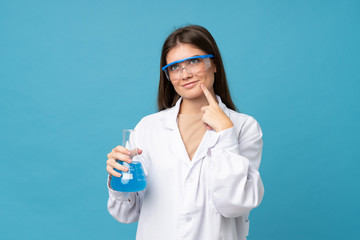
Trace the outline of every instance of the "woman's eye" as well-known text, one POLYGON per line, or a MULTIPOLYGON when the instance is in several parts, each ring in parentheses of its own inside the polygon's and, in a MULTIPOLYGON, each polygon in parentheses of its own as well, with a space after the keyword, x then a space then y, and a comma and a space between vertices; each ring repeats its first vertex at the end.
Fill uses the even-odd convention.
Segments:
POLYGON ((176 65, 173 65, 169 67, 170 69, 170 71, 176 71, 178 69, 178 65, 174 64, 176 65))
POLYGON ((198 58, 193 58, 195 59, 190 59, 189 62, 191 64, 195 64, 200 62, 200 59, 198 58))

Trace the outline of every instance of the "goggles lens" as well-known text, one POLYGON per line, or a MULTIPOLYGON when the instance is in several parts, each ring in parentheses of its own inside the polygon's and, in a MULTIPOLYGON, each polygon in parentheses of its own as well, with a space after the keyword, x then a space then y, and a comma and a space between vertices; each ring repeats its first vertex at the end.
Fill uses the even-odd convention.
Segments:
POLYGON ((208 70, 210 68, 211 64, 210 58, 214 58, 214 55, 203 55, 199 56, 196 56, 188 58, 187 58, 173 62, 167 65, 162 68, 165 73, 166 77, 171 81, 175 81, 180 79, 182 78, 183 70, 187 71, 188 74, 193 75, 197 75, 208 70))

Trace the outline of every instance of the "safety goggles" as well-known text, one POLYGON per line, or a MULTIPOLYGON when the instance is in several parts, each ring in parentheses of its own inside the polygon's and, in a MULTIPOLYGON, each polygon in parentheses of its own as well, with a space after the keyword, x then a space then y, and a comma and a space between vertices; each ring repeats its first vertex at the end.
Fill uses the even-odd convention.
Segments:
POLYGON ((175 61, 163 67, 162 68, 168 80, 172 81, 176 81, 182 78, 183 70, 186 70, 188 74, 193 75, 197 75, 208 70, 210 68, 211 64, 210 58, 214 58, 214 55, 210 54, 211 55, 205 55, 195 56, 175 61))

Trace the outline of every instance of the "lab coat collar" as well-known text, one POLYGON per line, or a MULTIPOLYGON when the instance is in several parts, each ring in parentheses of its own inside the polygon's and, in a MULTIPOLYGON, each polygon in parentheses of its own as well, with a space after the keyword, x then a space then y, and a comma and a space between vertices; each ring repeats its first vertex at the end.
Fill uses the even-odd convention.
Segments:
MULTIPOLYGON (((219 134, 212 130, 207 130, 201 142, 198 147, 194 156, 191 162, 190 161, 184 145, 182 141, 180 133, 178 129, 177 122, 177 118, 180 108, 180 106, 182 99, 181 97, 176 103, 174 107, 164 110, 162 118, 163 123, 165 128, 172 130, 172 135, 173 137, 171 147, 173 153, 177 156, 184 160, 187 165, 192 165, 202 158, 207 154, 208 150, 214 146, 218 140, 219 134)), ((220 97, 216 95, 217 100, 219 105, 226 115, 229 116, 229 110, 223 102, 222 102, 220 97)))
MULTIPOLYGON (((165 128, 173 129, 173 130, 177 128, 177 117, 180 109, 180 105, 182 100, 182 97, 180 97, 176 103, 174 107, 164 110, 164 114, 162 118, 163 123, 165 128)), ((229 110, 226 106, 221 100, 220 96, 216 95, 217 100, 220 107, 224 112, 228 117, 229 115, 229 110)))

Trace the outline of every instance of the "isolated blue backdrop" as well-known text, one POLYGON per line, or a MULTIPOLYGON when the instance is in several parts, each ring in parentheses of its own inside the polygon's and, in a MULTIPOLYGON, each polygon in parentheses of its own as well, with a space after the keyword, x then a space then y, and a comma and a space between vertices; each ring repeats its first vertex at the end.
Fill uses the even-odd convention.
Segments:
POLYGON ((260 207, 252 211, 249 240, 274 239, 278 240, 329 239, 357 239, 360 233, 359 208, 360 197, 358 172, 360 168, 359 139, 360 95, 360 34, 359 1, 284 1, 136 1, 0 1, 0 239, 135 239, 136 223, 127 225, 116 222, 106 211, 107 197, 105 162, 107 153, 121 142, 121 129, 133 127, 143 116, 155 112, 161 46, 166 37, 175 27, 190 23, 206 26, 216 39, 222 53, 233 98, 240 111, 253 116, 259 121, 264 133, 264 152, 260 170, 265 186, 265 197, 260 207))

